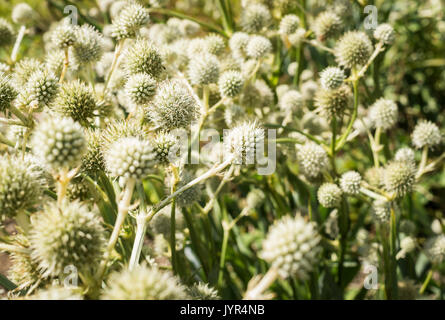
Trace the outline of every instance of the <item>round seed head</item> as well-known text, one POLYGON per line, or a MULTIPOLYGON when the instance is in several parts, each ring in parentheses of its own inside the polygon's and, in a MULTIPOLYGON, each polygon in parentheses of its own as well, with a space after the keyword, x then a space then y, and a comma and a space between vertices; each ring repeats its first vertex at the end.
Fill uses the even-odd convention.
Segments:
POLYGON ((327 168, 329 162, 328 156, 325 150, 320 146, 313 142, 309 142, 303 145, 297 145, 297 157, 299 164, 300 169, 304 175, 310 178, 316 178, 320 175, 321 171, 327 168))
POLYGON ((300 45, 305 38, 306 34, 306 30, 303 28, 298 28, 296 31, 288 36, 288 39, 291 45, 295 47, 300 45))
POLYGON ((317 195, 318 200, 323 207, 327 208, 331 208, 338 207, 340 204, 342 197, 342 191, 336 184, 332 183, 323 183, 318 190, 317 195))
POLYGON ((294 14, 289 14, 287 15, 286 15, 281 19, 279 27, 279 31, 281 35, 287 35, 287 36, 295 32, 298 28, 300 24, 300 19, 294 14))
POLYGON ((115 272, 111 275, 107 286, 101 299, 108 300, 180 300, 188 298, 185 287, 181 285, 178 279, 170 274, 154 268, 149 268, 145 266, 138 266, 131 270, 125 269, 119 273, 115 272))
POLYGON ((57 276, 63 275, 64 268, 68 266, 74 266, 80 272, 91 272, 95 271, 102 256, 105 244, 104 229, 97 214, 90 211, 88 207, 76 201, 77 202, 63 202, 60 208, 56 203, 50 204, 44 208, 43 212, 39 213, 32 222, 31 238, 32 256, 35 261, 39 263, 39 267, 44 275, 57 276))
POLYGON ((55 99, 59 91, 59 87, 58 78, 52 73, 45 71, 38 70, 32 73, 27 83, 25 91, 29 94, 29 99, 35 103, 40 109, 51 104, 55 99))
POLYGON ((224 145, 227 153, 234 157, 234 162, 237 164, 253 164, 256 157, 257 148, 264 143, 265 134, 264 129, 258 126, 257 122, 246 121, 229 130, 227 134, 224 138, 224 145))
POLYGON ((273 104, 274 96, 273 91, 269 87, 264 80, 258 78, 253 84, 251 83, 245 86, 241 96, 241 105, 250 108, 256 108, 269 107, 273 104))
POLYGON ((23 86, 27 83, 29 79, 32 74, 39 70, 44 70, 44 64, 37 60, 37 59, 25 57, 16 63, 14 69, 14 80, 19 86, 23 86))
POLYGON ((218 83, 219 89, 221 96, 233 98, 240 94, 243 88, 244 84, 244 80, 240 72, 236 71, 225 71, 221 76, 218 83))
POLYGON ((241 32, 234 32, 229 41, 229 46, 231 50, 235 56, 245 56, 246 52, 245 51, 247 47, 250 37, 247 33, 241 32))
POLYGON ((343 192, 347 194, 354 195, 355 195, 359 194, 362 178, 360 174, 358 172, 354 171, 348 171, 341 176, 340 182, 340 186, 343 192))
POLYGON ((112 36, 119 40, 129 38, 134 38, 141 27, 147 24, 149 20, 149 11, 137 2, 131 2, 127 5, 126 5, 115 19, 113 19, 112 30, 112 36))
POLYGON ((155 79, 149 75, 144 73, 138 73, 130 76, 127 81, 125 85, 125 92, 129 99, 134 103, 140 105, 146 104, 152 99, 156 92, 157 83, 155 79))
POLYGON ((426 246, 426 252, 428 257, 433 264, 438 265, 442 263, 445 259, 445 235, 443 234, 442 234, 427 241, 426 246))
POLYGON ((53 300, 57 301, 64 300, 83 300, 82 295, 68 288, 62 287, 52 286, 46 289, 42 289, 38 290, 35 294, 31 295, 26 298, 28 300, 53 300))
POLYGON ((338 64, 346 68, 355 68, 359 66, 365 65, 372 53, 373 47, 371 42, 367 35, 363 32, 355 31, 349 31, 342 36, 338 41, 335 48, 335 52, 336 60, 338 64))
POLYGON ((327 39, 332 38, 338 35, 343 28, 343 24, 341 19, 336 13, 329 11, 324 11, 318 15, 314 23, 314 30, 315 34, 320 41, 324 41, 327 39))
POLYGON ((290 112, 294 112, 302 108, 303 106, 303 99, 301 93, 296 90, 290 90, 285 93, 282 96, 279 100, 279 105, 280 109, 290 112))
POLYGON ((156 160, 160 163, 165 165, 172 162, 176 156, 175 151, 178 146, 178 142, 177 138, 173 135, 167 132, 160 132, 155 138, 153 143, 154 151, 156 155, 156 160))
POLYGON ((263 204, 265 202, 266 196, 262 190, 260 189, 255 189, 252 189, 248 194, 246 198, 247 206, 248 208, 253 209, 257 208, 263 204))
POLYGON ((429 148, 432 148, 438 145, 442 142, 442 136, 440 131, 437 125, 430 121, 420 121, 416 126, 412 134, 412 142, 415 148, 420 149, 426 146, 429 148))
POLYGON ((21 25, 27 25, 33 22, 33 21, 35 14, 34 10, 26 3, 18 3, 13 9, 12 14, 11 16, 14 23, 21 25))
POLYGON ((270 11, 265 5, 261 4, 250 4, 242 10, 241 23, 243 31, 251 33, 257 33, 261 31, 265 28, 269 26, 272 21, 272 17, 270 11))
POLYGON ((87 148, 86 152, 82 158, 82 163, 80 171, 92 176, 96 174, 101 171, 105 171, 105 161, 103 157, 102 148, 102 140, 101 133, 98 129, 86 131, 87 148))
POLYGON ((342 85, 345 78, 345 75, 343 70, 337 67, 327 67, 327 68, 323 70, 320 74, 320 78, 321 86, 326 90, 333 90, 338 88, 342 85))
POLYGON ((138 39, 132 46, 128 48, 126 56, 125 65, 126 70, 128 74, 142 73, 146 73, 154 78, 159 78, 165 69, 160 51, 149 41, 144 39, 138 39))
POLYGON ((411 191, 414 185, 415 181, 415 168, 412 163, 407 162, 403 161, 393 161, 386 166, 384 170, 383 180, 384 186, 386 191, 395 193, 397 197, 402 197, 406 194, 411 191))
POLYGON ((218 56, 225 52, 226 44, 224 40, 220 35, 216 34, 211 34, 205 37, 205 41, 207 42, 207 49, 208 53, 218 56))
POLYGON ((381 128, 385 130, 392 128, 396 124, 398 116, 398 112, 396 103, 394 101, 382 98, 380 98, 371 106, 369 112, 369 116, 371 120, 376 128, 381 128))
POLYGON ((372 205, 373 213, 374 217, 376 218, 378 222, 383 223, 388 222, 390 218, 391 204, 391 203, 387 201, 382 199, 383 200, 375 200, 372 205))
POLYGON ((218 294, 217 290, 211 287, 206 283, 198 282, 200 283, 195 283, 190 287, 187 290, 189 296, 194 300, 217 300, 221 299, 218 294))
POLYGON ((135 137, 141 140, 147 140, 147 133, 144 127, 143 127, 138 123, 130 121, 116 120, 109 122, 105 129, 101 130, 101 133, 99 137, 100 141, 101 147, 104 153, 108 150, 111 145, 117 141, 122 138, 135 137))
POLYGON ((76 40, 72 47, 72 51, 76 60, 80 64, 86 64, 96 62, 100 60, 104 52, 104 43, 103 36, 93 27, 89 25, 84 25, 79 28, 76 28, 76 40))
POLYGON ((49 167, 54 170, 65 168, 76 168, 80 163, 86 148, 86 140, 81 126, 70 118, 63 118, 51 117, 39 123, 34 132, 31 142, 33 153, 43 161, 49 167))
POLYGON ((404 147, 397 150, 397 151, 394 158, 397 161, 403 161, 415 164, 415 154, 414 150, 408 147, 404 147))
POLYGON ((58 26, 52 33, 52 39, 51 39, 55 46, 60 49, 64 49, 68 47, 73 45, 76 40, 76 28, 72 24, 65 22, 61 22, 58 26))
POLYGON ((197 85, 206 85, 211 83, 215 83, 218 81, 219 73, 219 62, 216 56, 209 54, 202 54, 197 56, 190 60, 188 67, 188 76, 192 84, 197 85))
POLYGON ((330 121, 334 117, 341 117, 350 106, 351 97, 352 97, 350 88, 346 85, 341 85, 339 88, 331 90, 322 89, 316 92, 315 99, 316 112, 318 113, 330 121))
POLYGON ((384 23, 385 24, 380 24, 375 30, 373 34, 375 39, 384 43, 388 45, 393 43, 395 39, 395 32, 392 26, 388 24, 384 23))
POLYGON ((11 78, 2 73, 0 73, 0 112, 5 112, 11 105, 13 101, 17 96, 17 92, 15 88, 11 85, 11 78))
POLYGON ((300 215, 293 218, 287 216, 277 221, 269 230, 265 240, 263 242, 263 246, 261 254, 261 258, 267 261, 273 267, 278 269, 278 273, 282 278, 293 277, 303 280, 307 280, 310 274, 319 260, 319 254, 321 250, 319 245, 321 238, 314 223, 305 221, 300 215))
POLYGON ((270 41, 270 40, 265 37, 256 35, 257 36, 251 36, 246 48, 246 52, 248 56, 255 59, 259 59, 270 53, 272 49, 272 45, 270 41))
POLYGON ((0 47, 4 47, 10 45, 14 42, 15 34, 14 30, 11 24, 6 20, 2 18, 0 18, 0 47))

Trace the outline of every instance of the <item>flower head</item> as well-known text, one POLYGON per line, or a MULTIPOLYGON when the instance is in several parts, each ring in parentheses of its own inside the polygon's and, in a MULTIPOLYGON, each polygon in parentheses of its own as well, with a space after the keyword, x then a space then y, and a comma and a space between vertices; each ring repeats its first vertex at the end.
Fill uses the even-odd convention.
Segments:
POLYGON ((349 68, 355 68, 366 64, 372 53, 373 47, 371 42, 367 35, 363 32, 355 31, 349 31, 342 36, 338 41, 335 48, 335 54, 337 62, 342 66, 349 68))
POLYGON ((412 190, 415 182, 415 168, 412 163, 404 161, 393 161, 386 165, 383 176, 383 183, 386 191, 391 192, 395 192, 396 196, 401 197, 412 190))
POLYGON ((255 59, 259 59, 263 57, 267 54, 272 50, 272 45, 270 41, 270 40, 265 37, 256 35, 258 36, 251 36, 246 48, 246 52, 248 56, 253 58, 255 59))
POLYGON ((331 208, 338 207, 340 204, 342 197, 342 191, 336 184, 332 183, 323 183, 318 190, 317 195, 318 200, 323 207, 327 208, 331 208))
POLYGON ((0 112, 5 112, 10 106, 13 101, 16 97, 17 96, 17 92, 15 88, 11 85, 11 81, 10 77, 5 75, 2 73, 0 73, 0 112))
POLYGON ((344 80, 345 80, 345 75, 343 70, 337 67, 326 67, 320 74, 320 78, 321 86, 326 90, 333 90, 338 88, 342 85, 344 80))
POLYGON ((398 117, 398 112, 396 103, 394 101, 382 98, 380 98, 371 106, 369 112, 369 116, 371 120, 376 128, 381 128, 385 130, 389 129, 395 125, 397 121, 398 117))
POLYGON ((240 72, 231 70, 230 70, 223 73, 220 78, 218 84, 220 93, 224 97, 228 97, 232 98, 240 94, 244 85, 244 80, 240 72))
POLYGON ((163 60, 160 52, 158 48, 153 45, 150 41, 143 39, 138 39, 132 46, 128 48, 126 56, 125 65, 126 70, 129 74, 144 73, 148 74, 154 78, 159 78, 163 72, 165 68, 163 64, 163 60))
POLYGON ((412 142, 415 148, 420 149, 424 147, 432 148, 438 145, 442 142, 442 136, 439 129, 437 125, 430 121, 420 121, 416 126, 412 134, 412 142))
POLYGON ((241 20, 241 24, 244 31, 252 33, 256 33, 261 31, 265 28, 271 23, 272 19, 271 14, 269 10, 265 5, 261 4, 250 4, 244 8, 242 12, 241 20))
POLYGON ((247 164, 253 164, 259 146, 264 144, 264 129, 259 127, 256 122, 244 122, 229 130, 227 134, 224 138, 224 145, 227 152, 234 157, 235 163, 240 164, 244 163, 247 164))
POLYGON ((348 171, 341 176, 340 182, 340 186, 343 192, 347 193, 345 194, 355 195, 359 194, 361 185, 362 178, 360 174, 358 172, 354 171, 348 171))
POLYGON ((219 62, 216 56, 209 54, 203 53, 196 56, 190 60, 188 67, 188 76, 192 84, 199 85, 206 85, 218 82, 219 72, 219 62))
POLYGON ((131 75, 126 82, 124 90, 129 99, 134 103, 138 105, 148 104, 154 96, 156 92, 157 85, 156 81, 153 77, 148 74, 142 73, 137 73, 131 75))
POLYGON ((314 23, 314 30, 315 34, 320 41, 324 41, 327 39, 337 36, 342 29, 343 25, 341 18, 334 12, 328 11, 324 11, 318 15, 314 23))
POLYGON ((377 28, 375 30, 373 34, 375 39, 379 41, 381 41, 385 44, 391 44, 394 42, 395 38, 395 32, 392 26, 389 24, 383 23, 385 24, 379 24, 377 28))
POLYGON ((310 178, 316 178, 320 175, 321 171, 327 168, 329 162, 327 153, 322 147, 312 142, 305 143, 307 144, 297 146, 297 156, 300 168, 300 169, 304 175, 310 178))
POLYGON ((85 64, 92 63, 96 62, 100 60, 104 52, 104 43, 103 36, 93 27, 89 25, 83 25, 76 29, 76 40, 72 47, 72 51, 76 60, 80 64, 85 64))
POLYGON ((128 6, 127 4, 113 21, 112 27, 113 27, 112 35, 118 40, 129 38, 134 38, 139 30, 142 26, 146 25, 149 20, 149 11, 137 2, 130 2, 128 6))

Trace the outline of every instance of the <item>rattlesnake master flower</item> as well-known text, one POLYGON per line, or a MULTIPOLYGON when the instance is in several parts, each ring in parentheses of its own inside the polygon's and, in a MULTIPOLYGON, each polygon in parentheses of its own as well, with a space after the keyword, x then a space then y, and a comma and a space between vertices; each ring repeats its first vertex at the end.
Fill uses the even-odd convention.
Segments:
POLYGON ((131 101, 136 104, 140 105, 148 103, 153 97, 155 95, 157 86, 156 81, 153 77, 148 74, 142 73, 138 73, 136 74, 132 74, 128 79, 125 85, 124 89, 126 94, 131 101))
POLYGON ((247 33, 241 32, 234 32, 229 41, 229 46, 232 52, 237 56, 243 56, 247 53, 245 51, 250 38, 250 37, 247 33))
POLYGON ((104 52, 104 43, 103 36, 93 27, 89 25, 83 25, 79 28, 76 28, 76 40, 72 47, 72 51, 76 60, 80 64, 86 64, 96 62, 100 60, 104 52))
POLYGON ((38 60, 37 59, 25 57, 16 63, 14 67, 14 79, 17 84, 21 86, 25 85, 28 81, 31 75, 35 72, 39 70, 44 70, 44 64, 38 60))
POLYGON ((297 157, 299 164, 300 169, 304 175, 310 178, 316 178, 320 175, 321 171, 327 168, 329 161, 328 156, 325 150, 320 146, 313 142, 309 142, 303 145, 297 145, 297 157))
POLYGON ((364 32, 354 31, 347 31, 338 41, 335 47, 335 51, 336 61, 342 66, 349 68, 355 68, 366 64, 372 53, 373 47, 371 42, 368 36, 364 32))
MULTIPOLYGON (((33 284, 37 282, 42 280, 42 276, 39 271, 38 264, 31 260, 30 254, 18 252, 11 252, 9 256, 10 257, 11 265, 10 269, 8 271, 8 278, 16 284, 24 288, 29 288, 33 284)), ((28 243, 28 239, 24 240, 28 243)))
POLYGON ((129 47, 125 56, 125 67, 128 74, 143 73, 148 74, 154 78, 159 78, 159 77, 165 69, 160 51, 149 41, 144 39, 138 39, 133 45, 129 47))
POLYGON ((173 153, 178 145, 178 139, 173 135, 167 132, 160 132, 155 138, 153 142, 154 151, 156 155, 156 159, 159 163, 164 164, 169 164, 173 159, 176 155, 173 153))
POLYGON ((72 290, 68 288, 62 287, 52 286, 46 289, 42 289, 38 291, 33 295, 27 296, 26 300, 84 300, 81 294, 72 290))
POLYGON ((254 83, 249 83, 245 86, 243 91, 241 95, 240 104, 245 107, 250 108, 257 108, 268 107, 273 104, 274 96, 273 91, 269 87, 265 81, 261 79, 257 79, 254 83))
POLYGON ((384 170, 383 183, 386 191, 395 193, 397 197, 402 197, 406 194, 411 191, 414 185, 415 181, 415 168, 411 163, 403 161, 394 161, 387 164, 384 170))
POLYGON ((338 118, 345 114, 345 111, 350 107, 350 103, 352 95, 349 86, 345 85, 341 85, 339 88, 331 90, 322 89, 316 92, 315 100, 316 112, 318 113, 330 121, 334 117, 338 118))
POLYGON ((397 259, 405 258, 406 256, 406 254, 413 252, 416 248, 417 244, 416 240, 410 236, 406 236, 400 240, 400 251, 397 253, 396 258, 397 259))
POLYGON ((49 106, 54 100, 59 90, 59 86, 58 79, 54 74, 46 71, 42 71, 38 70, 31 74, 26 86, 26 90, 29 92, 31 100, 37 102, 39 108, 44 108, 42 107, 49 106))
POLYGON ((288 39, 291 45, 295 47, 300 45, 305 38, 306 36, 306 30, 303 28, 298 28, 296 31, 288 36, 288 39))
POLYGON ((80 163, 86 148, 86 139, 82 127, 70 118, 63 118, 51 117, 39 123, 34 132, 31 142, 33 153, 52 169, 56 170, 64 168, 76 168, 80 163))
POLYGON ((243 88, 244 84, 244 79, 240 72, 231 70, 223 73, 220 78, 218 83, 219 89, 221 96, 233 98, 240 94, 243 88))
POLYGON ((329 11, 325 11, 320 13, 315 20, 314 25, 314 32, 317 37, 320 41, 324 41, 327 39, 332 38, 338 35, 343 28, 343 24, 341 19, 336 13, 329 11))
POLYGON ((271 44, 270 40, 265 37, 256 35, 255 36, 251 36, 246 48, 246 52, 248 56, 253 58, 255 59, 259 59, 263 57, 267 54, 271 52, 272 48, 272 44, 271 44))
MULTIPOLYGON (((190 207, 194 202, 199 201, 202 195, 202 185, 197 184, 185 191, 179 194, 176 198, 177 205, 182 208, 186 207, 190 207)), ((190 171, 183 170, 180 176, 180 180, 177 185, 177 189, 181 188, 196 178, 190 171)))
POLYGON ((409 162, 413 164, 415 164, 415 154, 414 150, 408 147, 404 147, 402 148, 398 149, 394 157, 395 160, 398 161, 404 161, 409 162))
POLYGON ((342 191, 336 184, 332 183, 323 183, 318 190, 317 195, 318 200, 323 207, 327 208, 331 208, 338 207, 340 204, 342 197, 342 191))
POLYGON ((345 80, 345 74, 343 70, 337 67, 326 67, 320 74, 320 82, 322 87, 326 90, 333 90, 338 88, 342 85, 344 80, 345 80))
POLYGON ((234 157, 234 162, 237 164, 253 164, 258 148, 264 144, 265 134, 264 129, 259 127, 256 121, 254 122, 246 121, 229 130, 224 137, 224 145, 226 152, 234 157))
POLYGON ((76 27, 72 25, 66 21, 62 21, 58 26, 52 33, 52 35, 51 39, 55 46, 60 49, 63 49, 73 45, 76 40, 76 27))
POLYGON ((438 127, 438 126, 430 121, 423 120, 418 123, 414 129, 412 136, 412 142, 415 148, 420 149, 424 147, 432 148, 438 145, 442 142, 442 136, 438 127))
POLYGON ((427 255, 431 262, 434 264, 438 265, 442 263, 445 259, 445 235, 442 234, 434 238, 428 240, 425 246, 427 255))
POLYGON ((188 77, 191 83, 195 85, 206 85, 211 83, 215 83, 218 81, 219 73, 219 62, 216 56, 211 54, 207 54, 203 53, 191 59, 188 66, 188 77))
POLYGON ((359 194, 361 185, 362 178, 360 174, 358 172, 354 171, 348 171, 341 176, 340 182, 340 186, 343 192, 347 193, 345 194, 355 195, 359 194))
POLYGON ((221 299, 218 294, 217 290, 211 287, 206 283, 198 282, 200 283, 195 283, 190 287, 187 288, 188 295, 194 300, 217 300, 221 299))
POLYGON ((282 96, 279 100, 279 106, 281 110, 287 111, 294 112, 303 107, 303 99, 301 93, 296 90, 290 90, 285 93, 282 96))
POLYGON ((17 96, 17 92, 15 88, 11 85, 11 79, 9 76, 5 75, 2 73, 0 73, 0 112, 5 112, 10 106, 12 102, 16 97, 17 96))
POLYGON ((100 131, 100 135, 99 137, 101 146, 103 151, 106 152, 113 143, 122 138, 135 137, 141 140, 146 140, 147 136, 147 132, 145 128, 138 123, 134 121, 128 120, 129 121, 121 120, 114 120, 109 123, 105 128, 100 131))
POLYGON ((280 22, 279 29, 279 33, 282 35, 289 35, 295 32, 298 28, 300 23, 300 19, 294 14, 288 14, 283 17, 280 22))
POLYGON ((232 104, 228 106, 227 105, 225 110, 224 111, 224 120, 228 127, 232 127, 241 120, 244 120, 246 117, 246 113, 244 109, 244 108, 237 104, 232 104))
POLYGON ((220 35, 216 34, 211 34, 205 37, 205 39, 208 53, 218 56, 220 56, 225 51, 226 45, 225 41, 220 35))
POLYGON ((82 163, 80 171, 88 174, 93 176, 100 171, 105 171, 105 161, 103 157, 102 146, 102 131, 95 129, 86 130, 87 150, 82 158, 82 163))
POLYGON ((181 82, 175 80, 163 82, 160 86, 152 102, 152 106, 149 110, 151 120, 159 127, 167 130, 171 130, 177 128, 187 128, 197 117, 199 112, 196 101, 189 91, 189 89, 181 82))
POLYGON ((14 41, 15 33, 13 28, 11 24, 6 20, 2 18, 0 18, 0 47, 7 46, 13 43, 14 41))
POLYGON ((62 116, 70 117, 74 120, 82 124, 88 124, 89 121, 93 119, 97 105, 96 99, 93 91, 91 87, 80 81, 76 80, 71 82, 64 83, 61 87, 60 92, 56 99, 55 108, 62 116))
POLYGON ((11 17, 14 23, 16 23, 20 25, 25 25, 29 24, 33 21, 35 14, 34 10, 27 4, 25 3, 19 3, 14 7, 12 12, 11 17))
POLYGON ((251 33, 257 33, 261 31, 265 28, 269 26, 272 21, 272 17, 270 12, 268 8, 264 5, 260 4, 250 4, 242 10, 241 22, 242 30, 251 33))
POLYGON ((273 268, 277 268, 279 274, 282 278, 293 277, 297 277, 302 280, 307 280, 310 274, 313 270, 319 259, 320 247, 319 245, 321 238, 314 223, 305 221, 304 218, 298 215, 294 218, 287 216, 277 221, 269 230, 265 240, 263 242, 263 246, 261 254, 261 258, 270 263, 273 268))
POLYGON ((125 269, 119 273, 115 272, 110 276, 107 288, 105 290, 102 299, 107 300, 177 300, 188 299, 185 287, 181 285, 178 279, 168 273, 161 271, 156 268, 149 268, 145 266, 138 266, 131 270, 125 269))
POLYGON ((394 42, 395 38, 395 32, 392 26, 388 24, 384 23, 385 24, 380 24, 375 30, 373 34, 374 38, 379 41, 381 41, 385 44, 391 44, 394 42))
POLYGON ((141 5, 136 2, 131 2, 125 6, 119 14, 116 19, 113 20, 112 28, 112 36, 118 40, 128 38, 134 38, 139 30, 142 26, 146 25, 149 20, 149 11, 141 5))
POLYGON ((75 201, 73 202, 63 202, 60 207, 54 203, 47 205, 35 218, 32 222, 32 229, 30 235, 33 259, 38 262, 39 267, 44 275, 57 276, 63 275, 64 268, 68 266, 74 266, 80 272, 94 272, 102 256, 105 245, 105 240, 104 235, 105 231, 101 224, 98 214, 91 212, 87 206, 75 201))
POLYGON ((128 179, 142 180, 152 169, 155 163, 155 154, 151 145, 147 142, 134 137, 127 138, 121 138, 110 146, 105 155, 106 167, 112 177, 122 177, 128 179))
POLYGON ((372 204, 372 212, 378 222, 384 223, 389 221, 390 217, 391 207, 391 202, 382 199, 380 200, 374 200, 372 204))
POLYGON ((247 208, 252 209, 254 209, 258 207, 264 203, 266 198, 266 196, 262 190, 260 189, 255 189, 257 188, 253 189, 248 193, 248 194, 246 198, 247 206, 247 208))
POLYGON ((381 128, 385 130, 392 128, 396 124, 398 116, 398 111, 396 103, 394 101, 382 98, 380 98, 371 106, 369 112, 369 116, 371 120, 376 128, 381 128))
POLYGON ((6 217, 13 217, 21 210, 34 206, 40 201, 43 194, 44 180, 41 178, 39 169, 29 161, 23 160, 19 158, 7 156, 3 156, 0 160, 0 220, 6 217))

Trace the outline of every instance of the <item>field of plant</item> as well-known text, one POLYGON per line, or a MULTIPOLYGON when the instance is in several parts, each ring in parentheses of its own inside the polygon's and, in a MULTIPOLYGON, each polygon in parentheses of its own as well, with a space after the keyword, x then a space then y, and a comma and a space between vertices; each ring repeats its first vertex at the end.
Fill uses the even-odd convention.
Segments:
POLYGON ((0 1, 0 299, 208 300, 225 299, 266 300, 300 300, 445 299, 445 3, 440 0, 411 1, 399 0, 87 0, 0 1))

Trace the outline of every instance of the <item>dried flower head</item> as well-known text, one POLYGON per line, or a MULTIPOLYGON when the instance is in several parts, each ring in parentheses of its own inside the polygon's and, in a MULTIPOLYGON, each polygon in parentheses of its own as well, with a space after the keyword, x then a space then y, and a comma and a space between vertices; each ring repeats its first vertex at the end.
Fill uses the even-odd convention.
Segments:
POLYGON ((240 94, 244 85, 244 79, 241 74, 241 73, 237 71, 230 70, 223 73, 220 78, 218 83, 219 89, 221 96, 233 98, 240 94))
POLYGON ((157 85, 156 81, 153 77, 148 74, 142 73, 137 73, 131 75, 126 82, 124 90, 129 99, 134 103, 138 105, 148 104, 154 96, 156 92, 157 85))
POLYGON ((316 112, 318 113, 330 121, 334 117, 338 118, 345 114, 345 113, 351 106, 350 104, 352 96, 349 86, 345 85, 342 85, 336 89, 328 90, 322 89, 316 92, 315 100, 316 112))
POLYGON ((104 43, 103 36, 93 27, 89 25, 83 25, 76 29, 76 40, 71 48, 73 53, 76 60, 80 64, 87 64, 96 62, 100 60, 104 52, 104 43))

